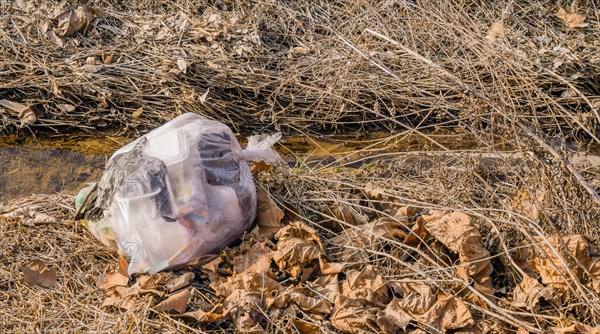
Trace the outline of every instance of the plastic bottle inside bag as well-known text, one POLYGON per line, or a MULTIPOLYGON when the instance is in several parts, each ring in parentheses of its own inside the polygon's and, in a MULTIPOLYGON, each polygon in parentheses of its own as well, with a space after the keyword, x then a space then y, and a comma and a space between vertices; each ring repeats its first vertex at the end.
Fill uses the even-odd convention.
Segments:
POLYGON ((95 206, 103 211, 102 219, 88 223, 89 230, 106 244, 114 243, 129 260, 128 273, 146 272, 151 273, 183 264, 196 257, 217 252, 237 239, 250 228, 256 214, 256 188, 247 161, 265 160, 272 163, 279 159, 278 154, 270 147, 280 138, 280 134, 261 139, 251 136, 247 150, 243 150, 232 132, 227 126, 192 113, 188 113, 180 116, 116 151, 108 162, 105 172, 98 183, 95 206))

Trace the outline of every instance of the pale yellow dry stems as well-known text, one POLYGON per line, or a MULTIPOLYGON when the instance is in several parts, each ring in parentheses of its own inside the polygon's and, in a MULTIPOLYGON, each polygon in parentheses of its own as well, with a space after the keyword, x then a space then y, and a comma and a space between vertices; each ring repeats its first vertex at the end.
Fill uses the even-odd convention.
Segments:
MULTIPOLYGON (((555 15, 561 3, 530 2, 522 5, 506 1, 489 4, 472 1, 420 1, 416 6, 410 1, 337 2, 333 1, 266 2, 218 1, 212 4, 166 1, 131 1, 116 5, 108 1, 95 3, 99 12, 86 33, 66 38, 64 47, 56 45, 46 35, 56 26, 39 11, 41 1, 19 1, 3 3, 1 23, 2 60, 0 98, 37 105, 40 116, 36 127, 50 127, 60 131, 71 128, 102 132, 107 126, 143 131, 188 110, 224 120, 236 128, 255 131, 280 127, 284 129, 381 128, 405 130, 460 125, 478 133, 490 145, 497 144, 500 133, 508 140, 518 120, 540 134, 586 135, 596 141, 600 115, 598 111, 598 12, 594 1, 561 4, 567 9, 586 15, 587 28, 569 29, 555 15), (485 38, 493 22, 501 21, 507 31, 492 44, 485 38), (90 57, 100 65, 97 72, 85 66, 90 57), (72 112, 58 107, 66 102, 76 107, 72 112), (131 116, 143 107, 138 119, 131 116)), ((16 115, 4 115, 2 122, 5 131, 15 131, 16 115)), ((56 4, 44 3, 50 12, 63 8, 56 4)))
MULTIPOLYGON (((387 203, 410 205, 422 210, 445 209, 466 212, 476 221, 491 254, 497 299, 510 297, 523 274, 510 263, 517 249, 532 245, 536 236, 546 245, 551 235, 584 234, 599 238, 600 209, 589 190, 600 190, 600 172, 595 165, 577 165, 570 171, 562 165, 571 155, 554 142, 553 138, 578 140, 584 151, 600 144, 600 28, 597 1, 516 2, 438 1, 374 1, 278 1, 272 2, 218 1, 208 4, 167 0, 146 2, 126 1, 119 5, 101 1, 101 12, 85 35, 75 34, 63 49, 49 41, 32 9, 19 9, 18 2, 0 3, 0 98, 34 105, 40 116, 31 130, 52 129, 58 132, 76 129, 98 133, 110 128, 129 133, 144 132, 183 112, 195 112, 224 121, 238 130, 264 131, 278 129, 311 133, 317 131, 390 129, 425 137, 434 151, 450 150, 430 134, 433 129, 461 127, 475 142, 473 149, 500 160, 491 165, 472 155, 455 152, 435 158, 380 154, 384 162, 355 170, 334 166, 299 168, 260 181, 272 189, 280 203, 298 211, 326 240, 355 225, 336 216, 331 209, 334 205, 372 218, 386 214, 378 207, 387 203), (515 210, 513 196, 518 192, 543 193, 539 222, 515 210), (560 6, 586 16, 584 28, 569 29, 555 16, 560 6), (96 72, 81 70, 90 56, 101 62, 109 54, 113 59, 96 72), (507 31, 492 43, 486 38, 489 27, 500 20, 507 31), (526 163, 496 153, 508 147, 531 157, 526 163), (379 203, 365 198, 365 185, 386 191, 379 203), (76 107, 68 113, 57 106, 66 102, 76 107), (184 59, 187 73, 181 73, 176 60, 184 59), (138 118, 131 115, 143 108, 138 118)), ((14 218, 0 222, 2 234, 1 301, 3 331, 64 330, 127 332, 201 330, 194 323, 177 321, 146 308, 125 313, 99 309, 103 296, 93 281, 116 258, 90 238, 79 224, 67 220, 51 225, 28 227, 14 218), (32 258, 41 258, 60 267, 58 290, 31 288, 21 283, 19 267, 32 258)), ((552 250, 560 253, 569 303, 558 308, 546 305, 542 312, 516 311, 502 304, 468 305, 479 318, 513 331, 520 326, 534 331, 559 324, 564 319, 598 326, 598 296, 570 276, 568 268, 579 265, 561 249, 552 250)), ((388 281, 428 281, 443 291, 456 284, 467 284, 456 278, 454 265, 447 266, 424 250, 412 248, 393 240, 381 240, 381 246, 368 250, 369 262, 377 264, 388 281), (411 264, 415 257, 430 258, 429 265, 416 271, 411 264)), ((18 117, 3 111, 0 128, 4 133, 17 131, 18 117)), ((207 293, 191 303, 191 308, 216 302, 200 281, 196 288, 207 293)), ((357 250, 328 244, 327 251, 333 258, 357 250)), ((71 214, 66 196, 54 213, 71 214)), ((232 330, 208 326, 205 330, 232 330)))

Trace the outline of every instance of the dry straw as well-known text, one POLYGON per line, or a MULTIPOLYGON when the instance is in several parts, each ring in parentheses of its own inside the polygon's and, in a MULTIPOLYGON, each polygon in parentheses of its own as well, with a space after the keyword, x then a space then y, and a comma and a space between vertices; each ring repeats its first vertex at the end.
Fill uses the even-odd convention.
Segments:
MULTIPOLYGON (((377 265, 387 284, 424 283, 447 295, 461 297, 486 330, 534 332, 580 323, 598 327, 598 295, 594 288, 598 238, 600 172, 596 158, 585 156, 600 145, 600 93, 598 86, 600 61, 599 14, 596 1, 548 2, 408 1, 266 1, 262 2, 224 1, 199 4, 190 1, 102 2, 89 23, 61 40, 60 7, 19 1, 3 4, 0 25, 0 99, 24 104, 37 115, 30 129, 47 129, 62 133, 76 129, 96 134, 112 129, 131 134, 144 132, 183 112, 195 112, 223 121, 239 131, 290 131, 310 134, 337 131, 395 130, 395 134, 372 145, 380 149, 354 153, 349 159, 376 153, 357 169, 334 163, 298 167, 260 174, 260 185, 271 190, 280 205, 298 213, 302 220, 317 230, 330 260, 348 261, 348 269, 361 269, 368 263, 377 265), (376 233, 370 248, 344 239, 353 230, 369 234, 364 224, 385 218, 394 220, 407 231, 417 231, 419 217, 428 217, 435 209, 466 213, 482 236, 481 243, 490 255, 474 262, 491 261, 494 298, 484 297, 475 282, 463 280, 459 268, 468 265, 432 234, 417 245, 376 233), (549 300, 532 299, 536 307, 515 307, 516 290, 529 274, 528 260, 541 276, 540 282, 560 295, 545 295, 549 300), (418 135, 433 154, 391 153, 390 139, 418 135), (460 129, 458 137, 473 143, 471 151, 454 151, 433 132, 441 128, 460 129), (573 244, 575 235, 586 235, 585 254, 574 252, 573 244), (391 210, 409 206, 413 216, 399 220, 391 210), (558 282, 545 283, 541 263, 557 276, 558 282), (582 153, 570 153, 569 142, 575 143, 582 153)), ((200 325, 192 321, 176 320, 147 306, 121 314, 98 308, 103 297, 89 277, 96 277, 115 259, 71 221, 26 228, 18 217, 1 221, 7 267, 1 271, 3 309, 12 311, 1 323, 7 331, 45 329, 58 332, 65 328, 106 331, 213 330, 219 332, 236 330, 231 323, 200 325), (19 281, 18 265, 41 254, 51 263, 65 262, 57 293, 28 288, 19 281)), ((206 282, 198 281, 190 308, 207 310, 219 302, 206 282)), ((19 114, 5 109, 0 124, 5 133, 19 131, 19 114)), ((66 196, 47 208, 55 216, 71 214, 66 196)), ((334 330, 330 322, 303 311, 303 320, 334 330)), ((272 323, 273 332, 285 326, 268 310, 259 309, 272 323)), ((0 211, 27 202, 0 207, 0 211)))

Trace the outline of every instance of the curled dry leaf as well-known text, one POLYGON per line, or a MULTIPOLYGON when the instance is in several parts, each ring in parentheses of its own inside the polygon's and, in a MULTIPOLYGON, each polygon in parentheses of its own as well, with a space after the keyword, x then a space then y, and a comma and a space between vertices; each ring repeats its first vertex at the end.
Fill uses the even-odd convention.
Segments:
POLYGON ((271 303, 274 306, 281 309, 285 308, 291 302, 295 303, 298 307, 304 311, 312 313, 330 314, 333 308, 333 303, 324 298, 318 291, 311 287, 300 287, 296 286, 283 292, 274 298, 271 303))
POLYGON ((338 275, 328 275, 319 277, 314 281, 309 284, 316 291, 320 294, 324 296, 329 300, 334 300, 340 293, 340 288, 338 279, 338 275))
POLYGON ((315 324, 311 323, 295 318, 294 318, 290 320, 290 324, 293 329, 294 330, 301 334, 318 334, 322 332, 321 327, 315 324))
POLYGON ((341 284, 341 294, 349 298, 361 298, 374 305, 382 306, 387 304, 389 300, 388 293, 387 295, 388 284, 384 281, 382 277, 373 266, 367 265, 361 271, 351 270, 346 273, 347 279, 341 284))
POLYGON ((21 126, 27 126, 31 125, 37 121, 36 115, 33 109, 29 106, 24 104, 3 99, 4 100, 0 100, 0 105, 4 108, 8 109, 18 114, 18 117, 21 123, 21 126))
POLYGON ((221 257, 217 257, 202 266, 204 273, 208 274, 209 278, 211 282, 217 282, 219 279, 219 265, 223 264, 223 260, 221 257))
POLYGON ((335 309, 331 317, 331 324, 338 330, 348 333, 354 333, 359 334, 376 332, 377 326, 375 322, 379 309, 368 305, 364 299, 360 298, 355 299, 347 297, 343 295, 339 295, 335 301, 335 309))
POLYGON ((592 258, 588 267, 589 275, 589 280, 588 284, 592 289, 592 290, 598 294, 600 294, 600 257, 595 257, 593 258, 592 258))
POLYGON ((128 310, 144 300, 146 296, 150 294, 161 297, 163 296, 163 292, 153 289, 145 289, 141 288, 139 282, 130 287, 124 286, 115 286, 106 290, 106 297, 101 307, 106 307, 110 306, 126 310, 128 310))
POLYGON ((216 308, 213 312, 206 313, 202 311, 197 315, 207 319, 216 319, 228 316, 235 325, 238 332, 262 332, 262 328, 255 319, 261 318, 262 314, 261 310, 264 309, 267 301, 272 295, 276 295, 285 289, 276 281, 264 274, 247 271, 244 273, 230 277, 220 283, 211 283, 211 286, 218 296, 226 298, 216 308))
POLYGON ((548 301, 555 302, 555 304, 559 302, 560 297, 555 290, 549 287, 545 287, 532 277, 525 275, 519 285, 514 289, 513 296, 512 306, 516 308, 524 308, 531 311, 538 311, 540 306, 540 299, 544 299, 548 301))
POLYGON ((423 217, 418 217, 415 223, 405 237, 403 242, 407 245, 415 247, 417 246, 426 239, 428 235, 429 235, 427 231, 424 227, 424 222, 423 217))
POLYGON ((528 191, 520 189, 514 198, 513 209, 524 216, 527 217, 536 222, 538 222, 540 217, 540 213, 542 208, 541 205, 544 199, 545 195, 543 191, 539 190, 536 191, 535 195, 528 191))
POLYGON ((218 296, 227 298, 237 290, 265 293, 263 292, 280 292, 284 290, 280 283, 270 277, 266 274, 247 271, 241 274, 229 277, 223 281, 212 283, 210 285, 218 296))
POLYGON ((336 220, 344 222, 348 224, 354 225, 358 225, 366 223, 368 221, 368 217, 366 215, 362 215, 354 206, 344 203, 333 203, 329 208, 329 212, 336 220))
MULTIPOLYGON (((179 275, 172 272, 162 272, 151 275, 141 275, 132 286, 128 286, 128 277, 117 270, 108 274, 99 282, 99 286, 106 291, 107 296, 102 305, 103 307, 110 306, 128 310, 146 299, 148 295, 153 295, 161 297, 167 292, 171 293, 186 287, 194 276, 194 274, 190 272, 179 275)), ((184 299, 185 293, 181 291, 181 294, 177 293, 164 301, 158 310, 175 310, 179 312, 184 299)), ((185 309, 184 305, 180 313, 185 309)))
POLYGON ((277 232, 282 227, 281 222, 284 216, 284 212, 280 209, 268 193, 260 187, 257 192, 257 199, 258 203, 257 208, 257 226, 254 231, 260 236, 266 237, 267 239, 271 239, 277 232))
POLYGON ((252 245, 252 247, 247 253, 238 255, 233 259, 234 271, 237 273, 242 273, 248 270, 258 272, 266 272, 270 268, 272 256, 272 250, 263 242, 252 245))
POLYGON ((585 236, 579 235, 570 235, 566 236, 552 236, 547 238, 547 242, 540 237, 534 237, 545 254, 545 256, 535 257, 531 262, 532 267, 540 274, 543 284, 561 290, 566 289, 567 283, 564 278, 569 279, 565 269, 572 271, 575 276, 582 280, 584 273, 584 268, 588 268, 591 264, 591 259, 588 254, 590 245, 588 240, 585 236), (548 242, 560 253, 556 254, 550 247, 548 242), (569 268, 565 268, 561 256, 565 263, 569 264, 569 268), (561 254, 570 254, 574 259, 561 254), (573 260, 578 262, 573 266, 573 260))
POLYGON ((174 311, 178 313, 183 313, 187 306, 189 299, 191 295, 189 289, 185 289, 170 296, 165 300, 161 302, 154 307, 156 311, 174 311))
POLYGON ((78 10, 71 9, 64 11, 53 19, 58 22, 55 32, 58 37, 67 37, 82 30, 85 34, 96 15, 96 10, 88 6, 84 6, 77 9, 78 10))
POLYGON ((389 304, 395 303, 398 305, 388 305, 384 314, 384 318, 378 322, 387 325, 394 324, 400 329, 404 328, 409 322, 414 321, 418 322, 443 333, 473 326, 475 323, 470 312, 466 306, 461 300, 451 296, 447 296, 439 294, 435 302, 426 312, 422 313, 411 312, 403 308, 401 300, 395 299, 389 304))
POLYGON ((573 13, 569 13, 567 12, 562 8, 560 8, 557 13, 556 16, 563 21, 563 23, 569 27, 570 28, 581 28, 586 26, 588 25, 582 22, 585 20, 585 16, 573 13))
POLYGON ((22 268, 24 276, 24 282, 31 286, 36 285, 50 288, 55 286, 57 282, 56 267, 49 268, 40 260, 34 260, 31 264, 22 268))
POLYGON ((172 272, 160 272, 150 275, 144 275, 139 277, 136 283, 141 289, 150 290, 158 289, 163 291, 172 292, 180 289, 187 286, 193 277, 194 279, 194 274, 190 272, 187 272, 181 275, 176 274, 172 272))
POLYGON ((321 258, 319 259, 319 263, 320 269, 322 274, 327 275, 337 274, 341 272, 344 268, 345 267, 345 263, 329 263, 321 258))
POLYGON ((483 281, 483 279, 491 274, 493 269, 489 258, 490 254, 488 250, 483 247, 483 240, 479 231, 474 225, 468 215, 458 212, 447 213, 433 210, 423 218, 425 222, 424 227, 430 234, 452 251, 458 254, 461 263, 469 263, 466 267, 466 274, 471 277, 477 282, 483 281))
POLYGON ((195 274, 191 272, 187 272, 181 275, 172 275, 167 279, 164 281, 163 285, 165 289, 169 292, 173 292, 185 287, 189 285, 190 281, 194 278, 195 274))
POLYGON ((337 236, 331 239, 332 242, 341 246, 350 246, 338 257, 342 260, 347 261, 358 261, 367 259, 370 256, 368 250, 373 250, 380 246, 381 241, 385 239, 404 239, 408 235, 404 232, 407 228, 408 221, 402 218, 398 219, 394 218, 382 217, 366 224, 355 226, 357 227, 349 227, 342 232, 337 236))
POLYGON ((105 291, 111 288, 118 286, 128 286, 129 278, 118 271, 114 271, 109 273, 108 273, 99 281, 98 286, 105 291))
POLYGON ((434 289, 429 285, 422 283, 400 283, 394 285, 394 290, 403 294, 403 298, 397 301, 398 307, 412 314, 423 314, 432 307, 436 300, 436 295, 434 289))
POLYGON ((490 43, 495 43, 495 42, 498 37, 502 37, 506 34, 506 30, 502 22, 503 21, 497 21, 492 24, 492 25, 488 31, 486 38, 490 43))
POLYGON ((559 327, 554 327, 544 331, 544 334, 600 334, 600 327, 593 327, 583 324, 575 324, 565 327, 557 328, 559 327))
POLYGON ((304 267, 314 260, 319 259, 323 251, 323 246, 319 237, 315 230, 298 221, 284 227, 278 231, 275 237, 278 241, 276 250, 273 254, 273 259, 281 271, 287 272, 294 277, 298 277, 302 271, 304 267))

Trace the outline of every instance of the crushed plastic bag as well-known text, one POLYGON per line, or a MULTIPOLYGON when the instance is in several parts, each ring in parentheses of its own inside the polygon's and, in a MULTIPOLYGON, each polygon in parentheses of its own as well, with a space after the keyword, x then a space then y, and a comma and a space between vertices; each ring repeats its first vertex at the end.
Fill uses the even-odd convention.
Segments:
MULTIPOLYGON (((247 160, 274 162, 281 158, 271 147, 282 136, 278 134, 263 138, 251 137, 247 148, 243 150, 231 130, 220 122, 212 121, 191 112, 180 116, 116 151, 109 160, 105 172, 96 186, 95 209, 102 214, 98 221, 87 219, 87 225, 92 234, 107 245, 115 245, 128 259, 128 273, 155 272, 187 263, 192 258, 217 252, 236 240, 249 229, 255 218, 257 208, 256 189, 247 160)), ((81 192, 90 192, 90 187, 86 187, 81 192)), ((86 193, 77 197, 87 197, 86 193)))

